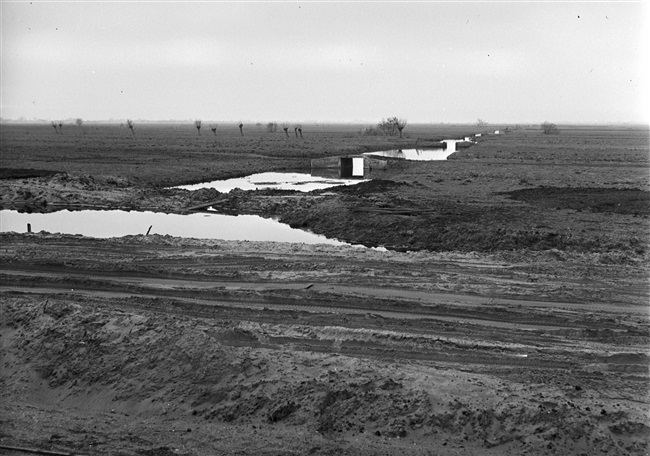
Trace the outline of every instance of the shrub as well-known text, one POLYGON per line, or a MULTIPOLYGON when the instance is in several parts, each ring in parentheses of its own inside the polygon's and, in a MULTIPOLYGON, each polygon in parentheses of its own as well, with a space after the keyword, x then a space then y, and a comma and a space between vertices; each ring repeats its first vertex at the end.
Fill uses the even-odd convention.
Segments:
POLYGON ((558 134, 559 130, 556 124, 548 122, 543 122, 545 123, 542 123, 541 127, 543 134, 558 134))

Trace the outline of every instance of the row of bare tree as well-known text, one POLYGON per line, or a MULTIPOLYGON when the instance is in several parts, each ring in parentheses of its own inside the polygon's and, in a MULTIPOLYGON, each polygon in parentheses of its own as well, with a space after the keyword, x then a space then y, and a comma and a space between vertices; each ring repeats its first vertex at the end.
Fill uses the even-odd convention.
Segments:
MULTIPOLYGON (((62 129, 63 125, 64 125, 62 121, 52 121, 51 124, 54 129, 56 134, 63 134, 63 130, 62 129)), ((135 134, 134 129, 134 124, 132 120, 128 119, 127 120, 127 124, 128 128, 132 131, 133 134, 135 134)), ((79 118, 75 120, 76 125, 81 128, 83 127, 83 119, 79 118)))
MULTIPOLYGON (((302 132, 302 124, 298 124, 293 126, 294 132, 296 138, 300 137, 301 138, 303 137, 302 132)), ((272 133, 277 131, 277 122, 269 122, 266 126, 267 132, 272 133)), ((289 137, 289 132, 290 124, 285 122, 286 123, 282 123, 282 128, 284 131, 286 136, 289 137)))
MULTIPOLYGON (((196 120, 195 122, 195 126, 197 129, 198 134, 200 137, 200 130, 202 126, 202 121, 200 120, 196 120)), ((217 136, 217 132, 218 124, 210 124, 210 130, 213 132, 214 136, 217 136)), ((243 137, 243 125, 241 122, 238 126, 240 130, 240 133, 243 137)))
MULTIPOLYGON (((273 133, 277 131, 278 124, 275 122, 269 122, 266 126, 267 132, 273 133)), ((298 137, 302 138, 302 125, 298 124, 293 127, 296 138, 298 137)), ((202 122, 201 120, 195 120, 195 127, 197 128, 197 132, 199 136, 201 135, 200 130, 201 132, 202 122)), ((282 123, 282 128, 288 138, 289 136, 288 131, 290 127, 289 123, 282 123)), ((217 124, 214 125, 210 124, 210 128, 214 135, 217 136, 217 124)), ((243 137, 243 125, 241 122, 239 125, 240 133, 243 137)))
MULTIPOLYGON (((377 131, 372 128, 366 130, 366 134, 372 134, 373 131, 385 135, 392 136, 396 134, 396 129, 399 133, 400 138, 402 138, 402 132, 407 124, 407 120, 402 118, 394 117, 390 117, 381 121, 377 126, 377 131)), ((541 126, 543 134, 558 134, 559 130, 556 124, 548 122, 544 122, 541 126)), ((57 134, 63 134, 62 126, 64 125, 62 121, 52 121, 51 124, 57 134)), ((278 125, 277 122, 270 122, 266 124, 266 131, 270 133, 276 133, 278 125)), ((302 125, 298 124, 293 126, 295 137, 303 138, 302 131, 302 125)), ((196 120, 195 125, 198 135, 201 135, 202 120, 196 120)), ((290 124, 285 122, 281 125, 287 137, 289 137, 289 132, 290 124)), ((131 131, 135 135, 134 123, 131 119, 127 119, 127 126, 131 131)), ((476 124, 481 127, 486 127, 489 123, 479 118, 476 124)), ((210 124, 210 129, 216 137, 218 124, 210 124)), ((79 118, 74 122, 81 128, 83 125, 83 119, 79 118)), ((241 122, 238 126, 240 130, 240 134, 243 136, 243 125, 241 122)), ((506 128, 506 131, 510 129, 506 128)))
MULTIPOLYGON (((56 134, 63 134, 63 130, 62 129, 63 125, 64 125, 62 121, 52 121, 51 124, 54 129, 56 134)), ((77 118, 75 122, 75 124, 81 128, 83 125, 83 119, 79 118, 77 118)))
MULTIPOLYGON (((200 130, 202 126, 202 121, 200 120, 196 120, 195 122, 195 126, 197 129, 198 134, 200 137, 200 130)), ((218 124, 210 124, 210 129, 213 133, 215 137, 217 134, 217 130, 218 124)), ((240 125, 240 131, 242 131, 242 135, 244 134, 243 133, 242 129, 243 125, 240 125)))
MULTIPOLYGON (((64 125, 62 121, 57 121, 59 122, 52 121, 51 124, 55 130, 56 134, 62 134, 62 129, 63 125, 64 125)), ((127 119, 126 125, 131 131, 135 135, 134 123, 132 119, 127 119)), ((196 120, 195 123, 199 136, 200 134, 200 130, 202 126, 202 120, 196 120)), ((211 123, 210 128, 215 136, 217 135, 217 124, 213 125, 211 123)), ((75 123, 81 128, 83 124, 83 120, 79 118, 75 123)), ((240 124, 239 127, 241 135, 243 136, 243 124, 240 124)), ((124 126, 124 124, 121 125, 124 126)))

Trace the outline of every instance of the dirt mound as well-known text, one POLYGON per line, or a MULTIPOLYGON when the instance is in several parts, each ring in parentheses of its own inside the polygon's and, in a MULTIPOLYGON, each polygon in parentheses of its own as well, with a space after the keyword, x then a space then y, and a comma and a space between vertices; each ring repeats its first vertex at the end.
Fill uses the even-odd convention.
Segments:
MULTIPOLYGON (((527 388, 478 373, 448 372, 422 362, 414 365, 344 356, 336 353, 301 350, 298 341, 279 345, 274 334, 298 334, 288 326, 196 318, 153 312, 126 313, 112 309, 98 301, 81 301, 60 297, 39 302, 22 296, 6 301, 2 332, 4 356, 4 392, 22 400, 38 397, 41 403, 72 409, 83 405, 84 410, 148 419, 160 415, 166 420, 182 419, 186 428, 196 428, 200 422, 215 422, 257 427, 267 425, 306 429, 328 439, 363 437, 374 439, 413 439, 443 449, 448 443, 458 448, 473 448, 484 454, 489 449, 498 447, 503 451, 513 446, 543 451, 556 449, 577 454, 597 448, 610 453, 623 444, 632 452, 641 449, 648 428, 619 409, 603 408, 584 414, 585 400, 580 393, 569 395, 553 387, 538 387, 532 395, 527 388), (610 431, 617 435, 616 441, 603 435, 610 431)), ((331 326, 309 336, 335 346, 350 342, 355 333, 331 326)), ((135 444, 140 454, 165 454, 161 446, 146 448, 135 444)), ((148 302, 152 309, 166 305, 161 300, 148 302)), ((390 343, 399 343, 403 336, 394 333, 390 343)), ((364 339, 371 335, 361 332, 364 339)))

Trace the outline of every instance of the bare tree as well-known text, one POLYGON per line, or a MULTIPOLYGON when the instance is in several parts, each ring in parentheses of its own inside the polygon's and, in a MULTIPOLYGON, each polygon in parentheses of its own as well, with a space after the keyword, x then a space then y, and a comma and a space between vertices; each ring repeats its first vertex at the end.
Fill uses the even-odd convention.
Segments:
POLYGON ((62 134, 62 129, 63 123, 60 121, 58 124, 59 129, 59 133, 62 134))
POLYGON ((266 131, 270 133, 274 133, 277 132, 277 128, 278 124, 275 122, 270 122, 266 124, 266 131))
POLYGON ((545 134, 558 134, 559 130, 556 124, 548 122, 545 122, 541 124, 542 133, 545 134))
POLYGON ((486 127, 488 124, 489 123, 480 118, 478 118, 477 121, 477 126, 482 127, 486 127))
POLYGON ((298 138, 298 126, 296 126, 298 125, 294 126, 294 133, 296 138, 298 138))
POLYGON ((396 126, 399 132, 400 136, 401 139, 402 137, 402 131, 405 127, 407 124, 407 120, 403 118, 399 118, 398 120, 397 118, 396 126))
POLYGON ((397 127, 399 120, 397 117, 391 117, 387 119, 383 119, 378 125, 378 129, 386 135, 393 136, 397 127))
POLYGON ((239 126, 241 136, 245 136, 243 134, 243 123, 240 123, 239 126))
POLYGON ((133 135, 135 134, 134 129, 134 123, 131 119, 127 119, 127 125, 130 130, 131 130, 133 135))
POLYGON ((288 139, 289 136, 288 133, 289 124, 285 122, 285 123, 282 124, 282 127, 288 139))
POLYGON ((215 136, 217 136, 217 129, 218 125, 210 125, 210 128, 214 135, 215 136))
POLYGON ((54 129, 56 134, 58 135, 59 133, 57 129, 57 123, 53 121, 52 120, 51 124, 54 129))
POLYGON ((303 139, 302 130, 302 126, 300 125, 298 127, 298 131, 301 139, 302 137, 303 139))
POLYGON ((200 120, 196 120, 195 122, 195 126, 197 129, 198 134, 200 137, 200 130, 202 125, 202 121, 200 120))

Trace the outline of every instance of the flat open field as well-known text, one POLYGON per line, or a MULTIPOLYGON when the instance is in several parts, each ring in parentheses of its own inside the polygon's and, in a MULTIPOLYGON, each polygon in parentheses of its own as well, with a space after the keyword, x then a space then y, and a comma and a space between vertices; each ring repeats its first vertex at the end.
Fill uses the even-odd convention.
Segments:
POLYGON ((65 126, 60 136, 49 126, 2 125, 0 208, 36 212, 92 208, 187 213, 187 208, 217 200, 213 210, 229 214, 257 214, 355 244, 388 249, 190 239, 156 235, 101 239, 41 232, 0 234, 2 376, 0 446, 42 449, 66 454, 133 455, 295 454, 428 455, 649 454, 650 322, 648 318, 650 217, 649 134, 647 127, 563 126, 558 135, 542 135, 536 126, 478 138, 480 142, 440 163, 392 160, 367 183, 306 193, 282 191, 185 191, 168 186, 281 170, 308 170, 312 158, 417 146, 481 132, 475 125, 408 125, 403 138, 359 135, 363 125, 303 125, 303 138, 266 133, 262 126, 219 126, 217 137, 206 128, 199 137, 192 125, 136 125, 135 136, 124 126, 65 126))

